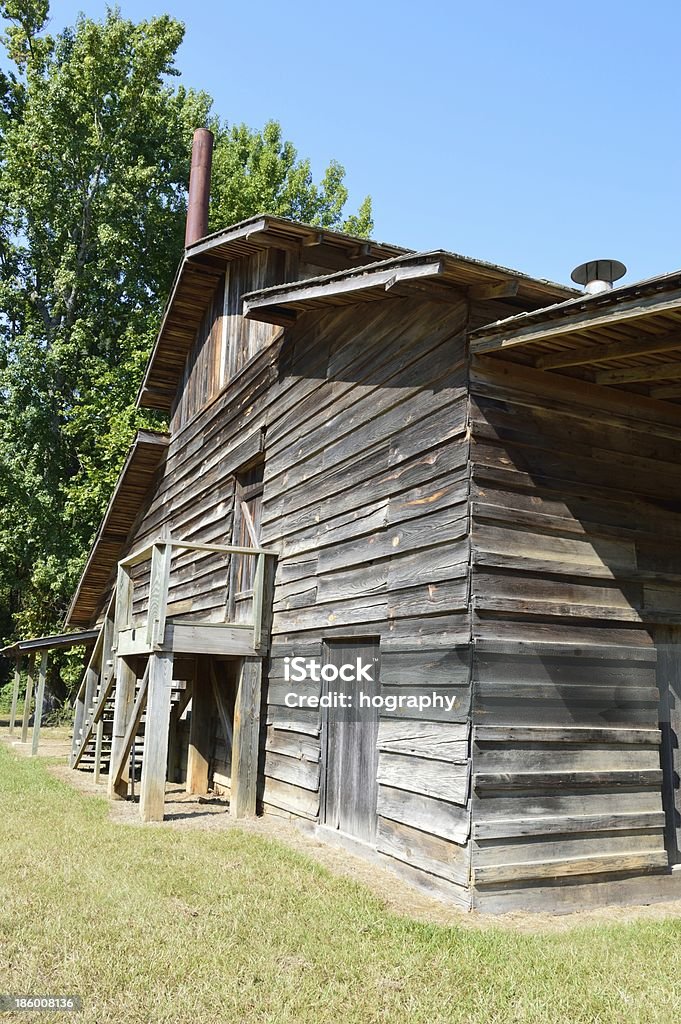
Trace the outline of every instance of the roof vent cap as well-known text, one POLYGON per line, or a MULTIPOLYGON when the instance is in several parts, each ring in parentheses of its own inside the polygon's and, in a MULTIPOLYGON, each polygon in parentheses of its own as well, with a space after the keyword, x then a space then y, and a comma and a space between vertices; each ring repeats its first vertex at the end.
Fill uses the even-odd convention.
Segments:
POLYGON ((614 282, 623 277, 627 271, 626 265, 618 261, 607 259, 600 259, 586 262, 578 266, 572 271, 571 278, 575 283, 583 285, 586 294, 596 294, 611 290, 614 282))

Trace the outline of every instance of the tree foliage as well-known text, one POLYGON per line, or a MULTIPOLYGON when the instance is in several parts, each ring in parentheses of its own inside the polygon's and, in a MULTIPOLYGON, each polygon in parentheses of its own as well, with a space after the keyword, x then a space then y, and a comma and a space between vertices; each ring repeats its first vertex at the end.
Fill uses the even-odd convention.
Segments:
POLYGON ((58 628, 133 432, 142 422, 134 397, 181 250, 192 132, 196 126, 211 126, 216 136, 210 227, 218 227, 265 211, 366 236, 372 227, 370 200, 365 200, 356 215, 342 219, 347 197, 343 167, 332 161, 319 183, 275 121, 256 132, 242 124, 225 122, 211 113, 211 97, 178 84, 175 57, 183 36, 183 25, 165 15, 135 24, 111 8, 100 22, 81 16, 74 26, 53 37, 47 32, 48 0, 0 0, 10 72, 0 74, 0 519, 0 637, 34 634, 58 628))

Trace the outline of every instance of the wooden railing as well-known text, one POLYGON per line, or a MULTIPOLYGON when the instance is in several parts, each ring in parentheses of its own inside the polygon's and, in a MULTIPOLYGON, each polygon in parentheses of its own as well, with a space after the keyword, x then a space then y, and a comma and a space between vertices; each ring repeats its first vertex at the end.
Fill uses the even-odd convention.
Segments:
MULTIPOLYGON (((114 644, 122 631, 134 628, 146 635, 146 643, 149 650, 158 650, 163 647, 165 636, 173 549, 255 558, 256 562, 253 587, 251 623, 223 621, 209 624, 235 628, 251 628, 253 632, 253 649, 258 652, 263 643, 266 607, 265 598, 267 559, 276 557, 277 553, 271 549, 186 542, 169 537, 161 537, 133 552, 119 562, 115 601, 115 617, 114 644), (151 561, 146 621, 141 624, 133 625, 134 582, 132 571, 134 567, 148 560, 151 561)), ((191 622, 183 612, 182 621, 184 625, 206 626, 206 621, 191 622)))

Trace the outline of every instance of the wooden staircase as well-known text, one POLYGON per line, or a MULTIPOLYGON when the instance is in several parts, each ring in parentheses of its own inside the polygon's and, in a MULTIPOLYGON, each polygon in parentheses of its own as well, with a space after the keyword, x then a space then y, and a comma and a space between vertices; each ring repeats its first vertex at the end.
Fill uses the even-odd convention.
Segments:
MULTIPOLYGON (((72 768, 93 772, 97 783, 101 774, 111 775, 112 758, 116 678, 115 673, 115 653, 113 645, 115 596, 110 604, 76 698, 71 760, 72 768)), ((146 687, 148 671, 135 681, 134 704, 132 717, 115 770, 118 778, 127 767, 127 775, 134 780, 141 778, 146 718, 146 687)), ((184 681, 174 680, 171 693, 171 715, 178 719, 184 711, 191 696, 184 681)))

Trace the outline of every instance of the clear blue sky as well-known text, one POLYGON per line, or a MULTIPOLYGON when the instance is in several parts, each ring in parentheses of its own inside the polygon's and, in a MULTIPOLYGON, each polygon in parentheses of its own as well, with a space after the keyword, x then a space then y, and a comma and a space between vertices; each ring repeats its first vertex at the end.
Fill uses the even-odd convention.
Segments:
MULTIPOLYGON (((490 0, 477 4, 428 0, 345 0, 341 4, 263 0, 242 4, 221 0, 121 0, 122 13, 136 20, 166 11, 186 22, 186 36, 178 58, 185 85, 207 89, 220 116, 256 127, 277 118, 302 155, 310 156, 317 176, 332 156, 344 163, 353 206, 368 192, 374 197, 375 237, 419 249, 444 248, 566 282, 574 264, 597 257, 622 259, 632 280, 681 267, 681 5, 677 2, 563 2, 490 0)), ((52 0, 52 31, 73 21, 79 10, 99 19, 106 6, 99 0, 52 0)))

